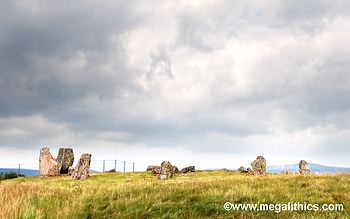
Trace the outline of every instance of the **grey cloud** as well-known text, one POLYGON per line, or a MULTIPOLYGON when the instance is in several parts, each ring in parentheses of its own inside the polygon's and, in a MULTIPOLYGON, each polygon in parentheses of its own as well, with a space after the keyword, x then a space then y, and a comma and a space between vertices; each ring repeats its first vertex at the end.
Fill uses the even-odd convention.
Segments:
POLYGON ((68 105, 88 95, 97 94, 102 97, 113 96, 133 83, 124 61, 127 57, 122 49, 121 35, 135 24, 135 17, 130 11, 131 4, 124 5, 120 2, 99 7, 98 11, 90 8, 97 7, 96 3, 77 2, 73 3, 57 2, 48 2, 35 11, 30 10, 29 6, 23 8, 20 1, 14 2, 1 9, 5 12, 2 16, 7 17, 1 30, 1 35, 6 36, 0 41, 1 88, 1 92, 7 95, 1 95, 2 115, 30 114, 51 107, 57 103, 68 105))
POLYGON ((197 49, 200 51, 206 52, 210 52, 213 48, 207 43, 204 40, 205 37, 203 35, 209 31, 210 31, 210 27, 206 22, 205 18, 192 17, 190 12, 186 13, 184 13, 179 16, 179 29, 178 36, 179 42, 188 47, 197 49), (202 19, 204 20, 199 20, 202 19))
POLYGON ((147 79, 150 81, 158 79, 156 78, 167 79, 172 79, 175 77, 172 70, 172 64, 171 59, 165 46, 159 46, 157 50, 150 55, 151 57, 151 62, 149 67, 149 71, 147 73, 147 79))
MULTIPOLYGON (((150 2, 140 6, 140 2, 40 1, 35 4, 14 1, 1 3, 0 14, 0 146, 27 147, 51 141, 60 142, 86 138, 98 142, 134 144, 141 143, 147 147, 183 148, 192 152, 209 153, 213 152, 247 154, 251 151, 273 153, 288 151, 296 154, 303 147, 308 147, 311 152, 318 144, 318 151, 327 152, 332 144, 343 153, 349 152, 346 135, 336 135, 349 129, 350 78, 348 74, 348 53, 344 47, 348 42, 345 31, 349 24, 349 8, 344 1, 328 1, 295 3, 291 1, 269 1, 269 4, 253 1, 225 2, 194 5, 169 3, 171 7, 157 3, 157 10, 153 10, 150 2), (129 35, 143 39, 138 33, 158 10, 168 10, 171 23, 160 22, 161 28, 175 34, 172 39, 166 39, 154 34, 144 46, 133 42, 129 35), (309 141, 308 137, 318 139, 317 128, 326 130, 330 126, 336 127, 332 134, 325 132, 327 139, 321 139, 325 142, 309 141)), ((140 33, 152 33, 152 29, 140 33)))

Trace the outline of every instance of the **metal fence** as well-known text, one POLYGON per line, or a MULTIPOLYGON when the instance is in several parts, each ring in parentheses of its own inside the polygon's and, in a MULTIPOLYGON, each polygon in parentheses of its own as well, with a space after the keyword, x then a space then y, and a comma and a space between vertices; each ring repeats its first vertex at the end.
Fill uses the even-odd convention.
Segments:
MULTIPOLYGON (((90 172, 141 172, 145 171, 148 165, 144 163, 127 161, 119 160, 116 159, 112 160, 91 160, 90 168, 90 172)), ((38 168, 39 170, 39 162, 35 163, 24 163, 0 164, 0 172, 15 172, 18 174, 23 174, 27 176, 32 176, 39 175, 38 168)), ((72 165, 75 167, 76 164, 72 165)))
POLYGON ((90 169, 91 171, 102 172, 129 172, 140 172, 145 171, 148 165, 143 163, 127 161, 120 160, 114 159, 116 160, 92 160, 91 163, 90 169))

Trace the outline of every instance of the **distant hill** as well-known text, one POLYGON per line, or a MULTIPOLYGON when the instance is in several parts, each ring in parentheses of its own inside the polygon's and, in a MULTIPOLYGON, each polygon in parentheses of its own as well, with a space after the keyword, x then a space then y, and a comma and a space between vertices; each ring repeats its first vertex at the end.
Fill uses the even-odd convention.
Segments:
MULTIPOLYGON (((350 168, 344 167, 338 167, 328 166, 317 164, 309 164, 309 165, 311 172, 318 173, 337 173, 350 172, 350 168)), ((272 173, 279 173, 283 171, 296 172, 300 171, 299 170, 298 164, 291 164, 289 165, 271 166, 267 166, 267 172, 272 173)))
MULTIPOLYGON (((39 175, 39 174, 38 170, 28 169, 20 169, 20 174, 24 174, 26 176, 35 176, 39 175)), ((2 172, 6 173, 4 172, 13 172, 18 173, 18 169, 16 168, 0 168, 0 173, 2 172)))
MULTIPOLYGON (((20 174, 24 174, 26 176, 38 176, 39 174, 39 170, 29 169, 20 169, 20 174)), ((18 173, 18 169, 16 168, 0 168, 0 173, 2 172, 6 173, 4 172, 13 172, 18 173)), ((100 171, 91 170, 88 172, 98 172, 100 171)))

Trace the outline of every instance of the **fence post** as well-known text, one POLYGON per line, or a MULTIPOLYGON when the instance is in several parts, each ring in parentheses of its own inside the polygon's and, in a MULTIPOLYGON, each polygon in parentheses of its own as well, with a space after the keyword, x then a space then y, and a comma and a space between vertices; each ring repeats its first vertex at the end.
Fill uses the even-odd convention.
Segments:
POLYGON ((123 170, 125 174, 125 169, 126 161, 124 161, 124 167, 123 170))
POLYGON ((135 163, 133 161, 133 172, 135 172, 135 163))
POLYGON ((117 160, 115 160, 114 164, 114 168, 117 173, 117 169, 116 166, 117 160))
POLYGON ((103 172, 105 172, 105 160, 103 160, 103 172))
POLYGON ((18 176, 20 174, 21 164, 19 164, 18 169, 18 176))

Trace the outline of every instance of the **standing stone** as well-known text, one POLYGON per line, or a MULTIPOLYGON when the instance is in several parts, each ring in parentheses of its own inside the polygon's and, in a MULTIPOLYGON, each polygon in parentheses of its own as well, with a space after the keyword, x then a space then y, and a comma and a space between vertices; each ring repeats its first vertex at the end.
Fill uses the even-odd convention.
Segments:
POLYGON ((63 174, 67 174, 68 172, 68 168, 73 165, 74 161, 74 156, 73 149, 71 148, 61 148, 60 147, 59 152, 57 159, 60 163, 61 161, 61 168, 60 173, 63 174))
POLYGON ((195 166, 190 166, 183 168, 181 171, 181 173, 195 172, 195 166))
POLYGON ((168 161, 163 161, 161 165, 161 171, 159 175, 159 179, 163 180, 164 179, 168 179, 172 177, 173 173, 173 168, 170 162, 168 161))
POLYGON ((266 175, 266 159, 262 156, 258 156, 251 164, 254 174, 255 175, 266 175))
POLYGON ((89 176, 89 172, 91 159, 91 154, 82 154, 78 163, 71 177, 73 179, 85 179, 89 176))
POLYGON ((73 174, 74 170, 73 166, 71 166, 68 168, 68 172, 67 175, 71 176, 73 174))
POLYGON ((39 162, 39 172, 41 176, 56 176, 60 175, 61 164, 58 160, 54 159, 50 152, 50 149, 47 147, 45 147, 40 149, 39 162))
POLYGON ((306 175, 310 173, 310 169, 308 164, 305 160, 301 160, 299 163, 299 173, 302 175, 306 175))

